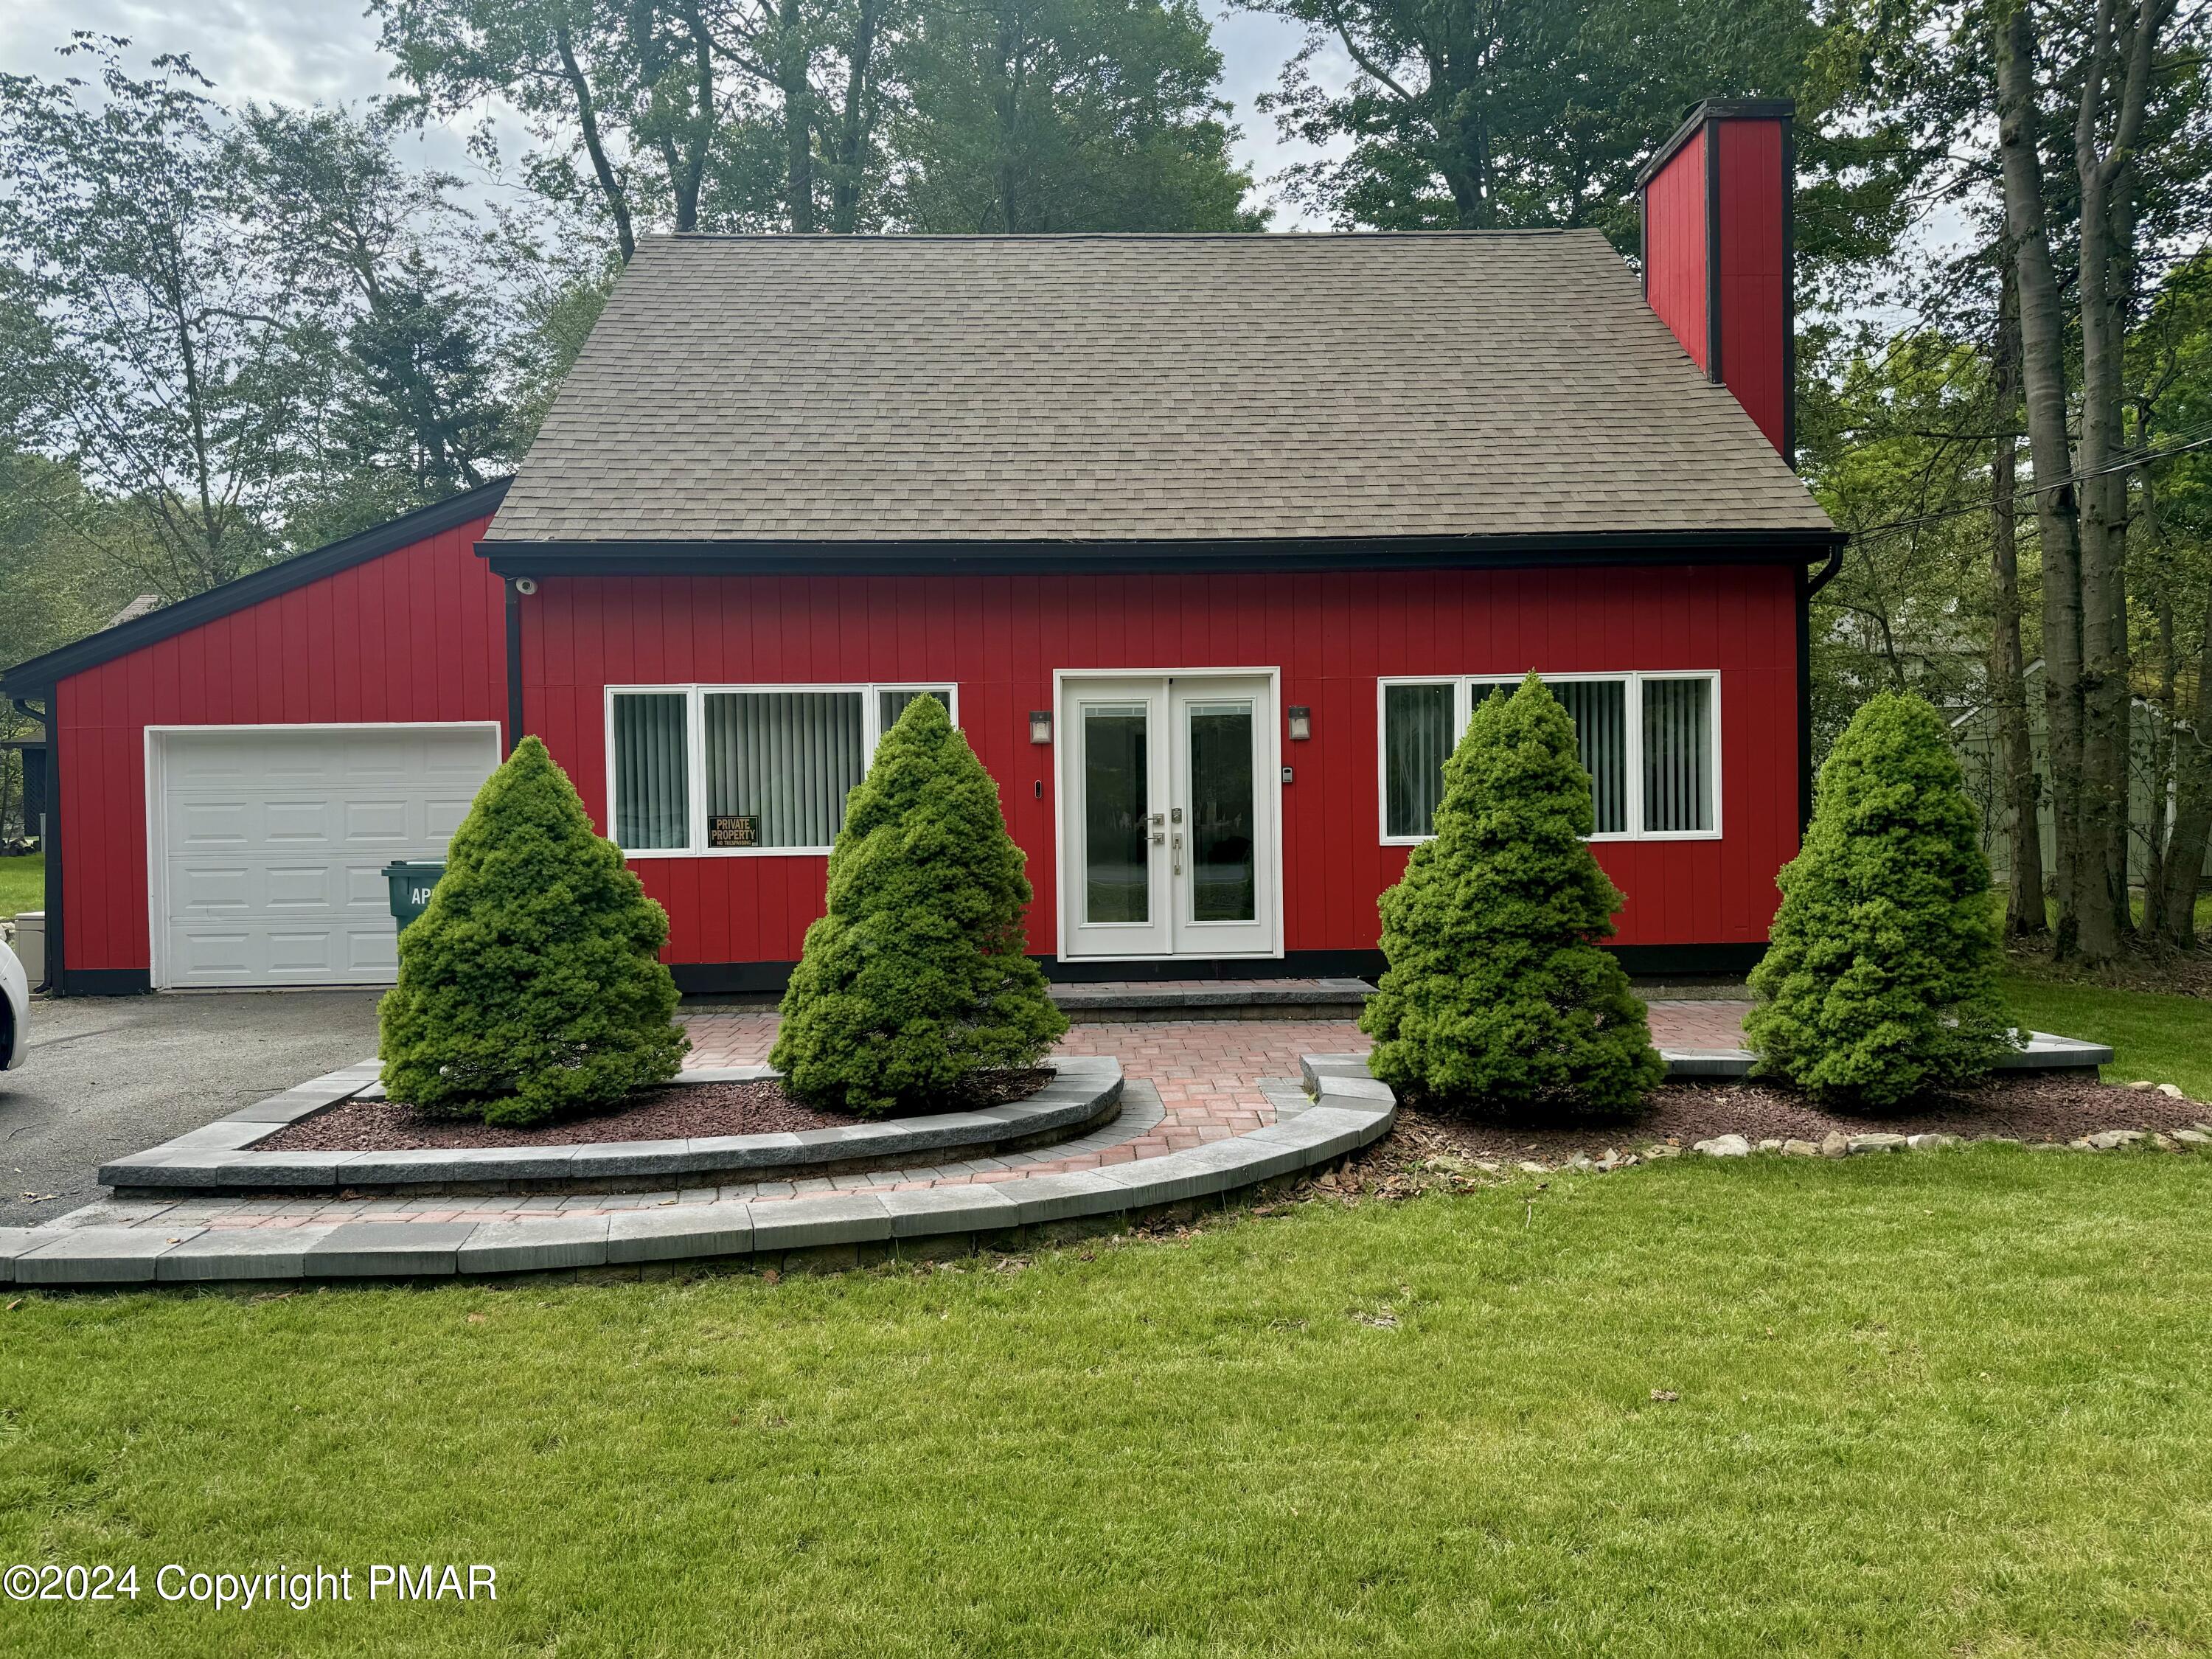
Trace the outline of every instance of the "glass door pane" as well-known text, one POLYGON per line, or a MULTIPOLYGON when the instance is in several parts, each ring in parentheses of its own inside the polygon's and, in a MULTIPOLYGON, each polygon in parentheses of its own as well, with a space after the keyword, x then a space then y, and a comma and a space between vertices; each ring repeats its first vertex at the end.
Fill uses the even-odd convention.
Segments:
POLYGON ((1190 768, 1188 842, 1191 890, 1191 919, 1196 921, 1250 921, 1257 919, 1256 831, 1253 784, 1254 710, 1249 701, 1186 704, 1190 768))
POLYGON ((1091 923, 1146 924, 1151 921, 1147 820, 1150 805, 1147 705, 1137 704, 1086 704, 1082 708, 1084 920, 1091 923))

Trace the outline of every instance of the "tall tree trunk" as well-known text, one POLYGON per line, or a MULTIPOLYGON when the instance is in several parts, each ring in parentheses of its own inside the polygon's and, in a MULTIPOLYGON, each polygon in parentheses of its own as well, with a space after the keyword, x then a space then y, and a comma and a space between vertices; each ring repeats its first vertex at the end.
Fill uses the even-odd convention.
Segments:
POLYGON ((783 98, 787 150, 787 205, 793 234, 812 234, 816 229, 812 150, 814 116, 810 54, 801 0, 780 0, 777 68, 783 98))
POLYGON ((2196 942, 2194 911, 2212 835, 2212 594, 2208 594, 2196 672, 2194 707, 2187 726, 2177 726, 2174 735, 2175 803, 2172 830, 2167 840, 2161 888, 2156 895, 2146 892, 2147 915, 2157 899, 2160 939, 2176 948, 2191 949, 2196 942))
POLYGON ((619 256, 625 265, 635 255, 635 245, 625 184, 612 165, 600 134, 595 100, 574 52, 572 37, 565 20, 556 27, 556 46, 576 108, 588 159, 616 226, 619 256))
POLYGON ((1990 674, 1991 694, 1997 713, 2010 854, 2005 926, 2008 938, 2042 938, 2048 931, 2039 817, 2039 793, 2027 710, 2017 550, 2017 439, 2013 429, 2019 415, 2020 363, 2018 296, 2012 259, 2004 259, 1995 356, 1994 406, 1996 441, 1992 464, 1993 550, 1995 611, 1990 674))
POLYGON ((858 0, 848 56, 847 82, 836 143, 836 173, 830 185, 831 232, 848 235, 856 231, 872 133, 874 94, 872 80, 873 52, 884 0, 858 0))
MULTIPOLYGON (((2100 475, 2121 450, 2121 298, 2114 281, 2120 256, 2093 127, 2086 143, 2077 136, 2077 160, 2082 176, 2078 279, 2082 349, 2082 386, 2076 468, 2079 472, 2082 642, 2085 851, 2095 860, 2102 897, 2084 887, 2080 948, 2085 959, 2099 962, 2113 955, 2128 923, 2129 696, 2125 588, 2124 474, 2100 475)), ((2093 55, 2103 56, 2117 0, 2099 0, 2093 55)), ((2081 119, 2087 125, 2094 116, 2092 90, 2084 87, 2081 119)))
POLYGON ((2143 131, 2158 36, 2174 0, 2099 0, 2082 64, 2075 130, 2075 161, 2080 185, 2079 289, 2082 363, 2081 430, 2075 465, 2081 477, 2081 512, 2085 717, 2086 826, 2101 865, 2109 933, 2093 927, 2086 893, 2081 953, 2092 961, 2109 956, 2130 928, 2130 698, 2126 588, 2127 475, 2112 465, 2124 448, 2124 349, 2134 284, 2134 153, 2143 131))
POLYGON ((2016 271, 2021 331, 2021 371, 2041 547, 2044 676, 2058 916, 2056 949, 2064 957, 2081 951, 2084 927, 2112 953, 2110 908, 2105 903, 2102 852, 2084 837, 2083 588, 2077 505, 2068 434, 2063 325, 2046 216, 2042 162, 2037 151, 2033 39, 2025 0, 2019 0, 1996 26, 1994 46, 2006 239, 2016 271), (2084 921, 2084 895, 2092 896, 2094 915, 2084 921))

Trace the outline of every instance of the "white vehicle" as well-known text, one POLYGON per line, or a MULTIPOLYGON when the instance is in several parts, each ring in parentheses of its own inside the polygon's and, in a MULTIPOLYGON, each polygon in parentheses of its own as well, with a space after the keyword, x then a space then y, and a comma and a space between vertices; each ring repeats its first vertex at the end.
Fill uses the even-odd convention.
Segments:
POLYGON ((9 945, 0 943, 0 1072, 18 1066, 27 1055, 28 1045, 27 1028, 29 1000, 27 978, 22 967, 9 945))

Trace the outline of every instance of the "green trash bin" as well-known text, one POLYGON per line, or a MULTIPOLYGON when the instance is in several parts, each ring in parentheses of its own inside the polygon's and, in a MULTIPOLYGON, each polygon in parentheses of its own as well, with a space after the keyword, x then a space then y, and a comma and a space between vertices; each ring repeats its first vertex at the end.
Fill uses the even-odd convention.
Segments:
POLYGON ((443 863, 398 861, 385 866, 383 872, 387 880, 390 908, 398 930, 402 932, 427 908, 433 890, 447 868, 443 863))

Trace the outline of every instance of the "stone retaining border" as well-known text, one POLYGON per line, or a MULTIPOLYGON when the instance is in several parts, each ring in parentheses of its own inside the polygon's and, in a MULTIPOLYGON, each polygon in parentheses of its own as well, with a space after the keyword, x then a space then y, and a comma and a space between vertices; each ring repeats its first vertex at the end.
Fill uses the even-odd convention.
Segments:
POLYGON ((1018 1248, 1156 1216, 1187 1216, 1197 1203, 1289 1178, 1340 1160, 1388 1133, 1396 1115, 1389 1091, 1369 1079, 1322 1076, 1312 1102, 1253 1133, 1094 1171, 1042 1175, 997 1183, 759 1202, 720 1201, 534 1222, 355 1222, 280 1230, 87 1226, 0 1229, 0 1283, 66 1287, 162 1284, 413 1279, 576 1269, 641 1269, 667 1263, 738 1257, 791 1268, 833 1269, 896 1255, 943 1255, 990 1243, 1018 1248))
MULTIPOLYGON (((1036 1149, 1082 1134, 1118 1114, 1123 1085, 1121 1066, 1110 1057, 1066 1056, 1053 1061, 1054 1079, 1021 1101, 980 1109, 800 1132, 543 1146, 370 1151, 255 1151, 252 1144, 280 1127, 353 1097, 379 1097, 375 1061, 331 1073, 133 1156, 101 1166, 97 1178, 121 1197, 175 1197, 263 1193, 394 1194, 647 1191, 669 1187, 675 1176, 688 1185, 722 1184, 720 1176, 764 1182, 890 1167, 923 1153, 936 1162, 1036 1149)), ((777 1075, 766 1066, 687 1072, 680 1083, 752 1082, 777 1075)))

